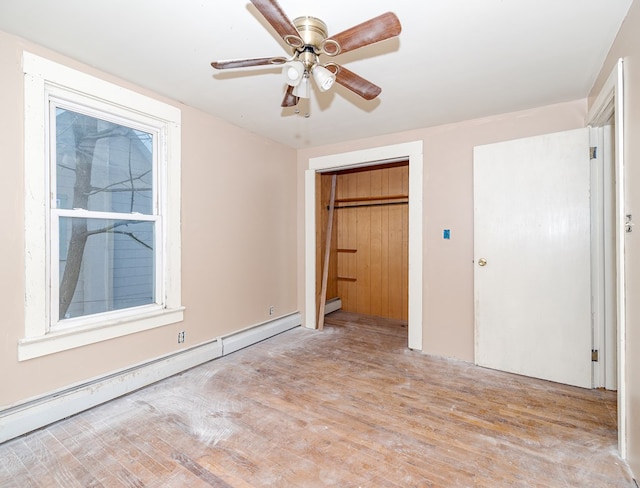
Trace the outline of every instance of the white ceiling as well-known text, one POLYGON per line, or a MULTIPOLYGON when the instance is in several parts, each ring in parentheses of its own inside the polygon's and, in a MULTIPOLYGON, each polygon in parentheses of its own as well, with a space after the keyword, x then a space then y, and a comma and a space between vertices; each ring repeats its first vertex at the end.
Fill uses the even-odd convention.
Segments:
POLYGON ((332 35, 390 10, 398 15, 403 29, 400 37, 337 56, 334 60, 383 88, 377 100, 366 102, 337 84, 326 94, 314 89, 310 103, 301 105, 301 114, 279 107, 286 87, 279 68, 263 67, 216 71, 210 67, 210 61, 251 57, 288 56, 287 47, 249 1, 179 0, 0 0, 0 30, 13 33, 81 61, 290 146, 300 148, 443 124, 582 98, 588 94, 632 0, 395 0, 359 2, 340 0, 278 0, 290 19, 307 14, 323 19, 332 35))

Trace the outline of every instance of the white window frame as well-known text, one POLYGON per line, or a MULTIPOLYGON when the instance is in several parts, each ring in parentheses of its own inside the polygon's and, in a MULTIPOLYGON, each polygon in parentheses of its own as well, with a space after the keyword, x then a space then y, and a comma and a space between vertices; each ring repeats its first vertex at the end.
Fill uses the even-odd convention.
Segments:
POLYGON ((22 361, 182 321, 184 308, 181 304, 180 164, 181 111, 177 108, 103 80, 24 51, 23 57, 25 117, 24 152, 25 190, 25 336, 18 343, 18 359, 22 361), (97 113, 109 114, 112 118, 135 121, 156 134, 157 146, 158 223, 156 231, 159 248, 157 259, 158 282, 156 304, 70 319, 63 325, 57 325, 57 317, 52 321, 51 297, 57 295, 50 289, 57 289, 58 283, 51 283, 51 266, 58 266, 57 235, 52 234, 51 209, 52 182, 49 155, 49 108, 51 98, 89 107, 97 113))

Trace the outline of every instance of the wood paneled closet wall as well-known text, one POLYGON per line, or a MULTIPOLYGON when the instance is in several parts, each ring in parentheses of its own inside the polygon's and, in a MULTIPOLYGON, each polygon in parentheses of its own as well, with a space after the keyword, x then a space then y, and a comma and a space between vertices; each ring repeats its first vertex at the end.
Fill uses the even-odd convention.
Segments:
MULTIPOLYGON (((408 162, 403 162, 342 171, 337 173, 336 196, 327 288, 327 300, 338 296, 342 301, 342 309, 346 311, 403 320, 408 320, 408 162)), ((317 224, 316 241, 316 286, 319 304, 322 281, 322 274, 332 174, 317 175, 316 184, 316 220, 317 224)))

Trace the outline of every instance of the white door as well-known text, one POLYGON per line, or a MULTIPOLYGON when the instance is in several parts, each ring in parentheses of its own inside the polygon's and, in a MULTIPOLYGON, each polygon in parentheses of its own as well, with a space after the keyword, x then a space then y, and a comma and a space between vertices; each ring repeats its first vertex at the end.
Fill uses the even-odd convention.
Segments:
POLYGON ((474 276, 475 298, 475 361, 481 366, 588 388, 592 387, 591 370, 590 216, 589 192, 590 173, 588 128, 476 147, 474 151, 474 276))

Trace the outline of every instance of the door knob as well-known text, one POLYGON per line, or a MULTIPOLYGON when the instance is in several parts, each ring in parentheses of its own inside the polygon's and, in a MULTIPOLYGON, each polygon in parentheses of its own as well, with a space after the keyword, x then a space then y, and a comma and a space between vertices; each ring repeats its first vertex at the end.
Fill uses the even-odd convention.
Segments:
POLYGON ((478 265, 483 267, 487 265, 487 260, 484 258, 480 258, 478 261, 478 265))

